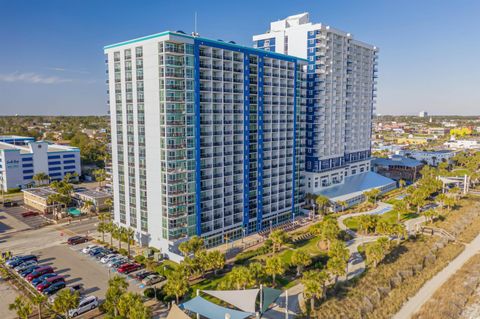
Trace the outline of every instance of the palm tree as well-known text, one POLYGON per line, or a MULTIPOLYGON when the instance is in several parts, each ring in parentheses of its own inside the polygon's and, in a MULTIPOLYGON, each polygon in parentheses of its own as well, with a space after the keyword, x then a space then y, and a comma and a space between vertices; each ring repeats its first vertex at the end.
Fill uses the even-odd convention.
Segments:
POLYGON ((126 228, 122 226, 118 226, 116 230, 116 239, 118 240, 119 250, 119 252, 122 248, 121 247, 121 242, 124 240, 126 232, 126 228))
POLYGON ((253 262, 248 265, 248 272, 252 277, 254 281, 254 285, 257 286, 258 286, 265 276, 265 270, 262 264, 258 262, 253 262))
POLYGON ((217 271, 223 269, 225 265, 225 255, 219 251, 218 250, 214 250, 208 254, 208 258, 212 266, 215 276, 217 273, 217 271))
POLYGON ((97 228, 98 231, 102 233, 102 239, 103 243, 105 240, 104 238, 105 232, 108 232, 108 228, 107 225, 109 224, 106 222, 110 220, 110 215, 107 213, 100 213, 98 216, 99 222, 97 228))
POLYGON ((281 275, 285 272, 285 268, 283 263, 280 257, 276 256, 275 257, 271 257, 266 260, 265 271, 267 275, 272 276, 273 287, 274 286, 276 285, 276 277, 277 275, 281 275))
POLYGON ((94 205, 95 204, 91 201, 88 200, 82 203, 84 204, 81 207, 81 211, 86 214, 88 214, 91 210, 91 209, 94 205))
POLYGON ((304 273, 301 281, 304 287, 304 293, 306 299, 310 299, 311 304, 310 308, 310 312, 314 310, 315 304, 315 300, 320 298, 324 298, 326 291, 326 285, 329 279, 328 274, 324 271, 311 270, 304 273))
POLYGON ((365 191, 364 194, 366 198, 367 201, 372 201, 376 204, 378 196, 379 196, 381 192, 378 188, 374 188, 368 191, 365 191))
POLYGON ((28 319, 28 318, 32 312, 32 308, 31 304, 28 300, 21 296, 17 297, 16 297, 14 302, 8 306, 9 310, 14 311, 16 312, 17 316, 21 319, 28 319))
POLYGON ((42 172, 35 174, 32 179, 38 187, 38 185, 43 185, 45 181, 49 181, 50 179, 49 175, 43 172, 42 172))
POLYGON ((108 227, 110 235, 110 246, 113 247, 113 238, 117 236, 119 227, 115 223, 111 222, 109 222, 108 227))
POLYGON ((175 296, 177 305, 179 303, 179 299, 188 292, 189 288, 188 280, 186 276, 182 272, 176 271, 171 273, 166 282, 163 289, 167 295, 171 296, 175 296))
POLYGON ((402 213, 405 213, 407 210, 407 205, 405 201, 399 200, 394 203, 393 208, 397 213, 397 221, 399 222, 401 218, 402 213))
POLYGON ((42 319, 41 308, 46 299, 47 298, 43 295, 36 295, 32 297, 32 302, 37 306, 37 310, 39 318, 40 319, 42 319))
POLYGON ((399 187, 403 189, 406 185, 406 181, 402 179, 401 179, 398 181, 399 187))
POLYGON ((55 312, 60 313, 65 315, 65 318, 69 318, 69 310, 78 307, 80 298, 79 299, 79 294, 78 292, 72 293, 73 292, 69 289, 62 289, 57 295, 54 302, 52 306, 52 308, 55 312))
POLYGON ((329 198, 325 196, 321 195, 318 195, 315 200, 315 203, 317 207, 317 209, 321 209, 323 212, 324 215, 325 213, 325 211, 328 206, 330 202, 329 198))
POLYGON ((456 199, 453 197, 447 196, 444 200, 444 205, 447 206, 447 210, 450 211, 454 206, 455 208, 456 203, 456 199))
POLYGON ((133 241, 135 233, 135 230, 131 228, 127 228, 126 230, 125 228, 124 234, 127 241, 127 248, 128 254, 130 257, 130 246, 132 241, 133 241))
POLYGON ((339 228, 337 220, 334 218, 327 218, 323 221, 322 225, 322 229, 321 238, 327 242, 327 248, 329 251, 332 241, 336 240, 340 232, 340 228, 339 228))
POLYGON ((276 230, 272 232, 271 232, 269 236, 269 238, 272 242, 273 243, 272 247, 273 251, 273 254, 275 254, 276 250, 281 248, 288 240, 288 236, 284 230, 276 230))
POLYGON ((116 318, 118 315, 119 308, 118 305, 119 301, 122 296, 127 290, 129 285, 125 278, 117 275, 108 280, 108 287, 105 298, 104 308, 107 310, 108 314, 112 315, 116 318))
POLYGON ((297 276, 300 276, 304 268, 305 267, 309 266, 312 262, 311 258, 309 254, 302 250, 295 250, 292 255, 291 260, 292 265, 297 267, 297 276))
POLYGON ((99 182, 99 186, 101 187, 103 182, 106 180, 106 174, 105 169, 96 169, 92 171, 96 181, 99 182))
POLYGON ((347 270, 348 262, 350 255, 350 253, 344 242, 337 240, 335 240, 332 244, 330 249, 328 253, 329 257, 327 264, 327 268, 329 272, 335 276, 335 284, 337 283, 338 277, 346 274, 347 270))
POLYGON ((113 206, 113 199, 111 198, 109 198, 105 200, 105 203, 104 203, 107 208, 110 217, 108 218, 110 219, 112 218, 112 214, 111 210, 113 206))
POLYGON ((373 267, 376 268, 379 262, 384 258, 385 254, 385 247, 381 242, 377 241, 366 246, 365 252, 368 263, 373 264, 373 267))

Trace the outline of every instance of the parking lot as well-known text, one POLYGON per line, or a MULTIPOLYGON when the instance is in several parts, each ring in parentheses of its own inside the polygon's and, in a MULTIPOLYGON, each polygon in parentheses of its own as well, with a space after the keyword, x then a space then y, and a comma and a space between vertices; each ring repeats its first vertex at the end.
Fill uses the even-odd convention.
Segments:
MULTIPOLYGON (((59 245, 45 249, 31 252, 39 257, 39 264, 43 266, 52 266, 57 274, 64 276, 67 285, 82 283, 85 290, 84 294, 97 296, 100 300, 104 299, 107 288, 109 276, 113 277, 117 273, 109 268, 98 260, 88 255, 81 252, 81 249, 89 243, 72 246, 65 244, 59 245)), ((130 285, 129 288, 132 291, 141 293, 142 289, 140 283, 133 279, 131 275, 126 277, 130 285)))
POLYGON ((11 225, 7 224, 8 220, 5 220, 6 230, 10 229, 14 229, 16 231, 31 228, 38 228, 48 224, 48 221, 43 217, 41 213, 35 216, 24 217, 22 214, 33 211, 34 212, 36 210, 23 206, 20 202, 20 206, 11 207, 7 207, 3 208, 1 213, 4 217, 9 219, 11 225))

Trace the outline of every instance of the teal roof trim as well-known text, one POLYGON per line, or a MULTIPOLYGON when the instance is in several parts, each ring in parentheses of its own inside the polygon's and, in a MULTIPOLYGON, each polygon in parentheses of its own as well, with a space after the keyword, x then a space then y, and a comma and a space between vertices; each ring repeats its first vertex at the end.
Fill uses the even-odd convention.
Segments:
POLYGON ((285 58, 286 57, 294 58, 300 61, 308 62, 308 60, 303 58, 296 57, 275 52, 267 51, 238 44, 235 44, 227 42, 200 37, 195 37, 188 35, 180 33, 169 31, 159 33, 134 39, 128 41, 120 42, 115 44, 104 46, 104 49, 109 49, 130 44, 147 40, 156 38, 167 35, 173 35, 182 37, 190 39, 194 39, 208 43, 220 44, 226 47, 236 48, 247 49, 253 52, 257 52, 263 54, 271 55, 273 57, 285 58))

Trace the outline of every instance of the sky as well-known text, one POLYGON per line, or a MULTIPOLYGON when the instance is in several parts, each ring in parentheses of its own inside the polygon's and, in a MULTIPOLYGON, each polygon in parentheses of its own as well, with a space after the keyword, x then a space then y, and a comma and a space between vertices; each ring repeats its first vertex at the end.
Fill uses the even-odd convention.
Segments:
POLYGON ((416 114, 423 110, 435 115, 480 115, 480 65, 479 61, 480 1, 472 0, 399 0, 336 0, 294 1, 290 0, 188 1, 61 0, 30 0, 16 1, 0 0, 0 115, 107 115, 107 91, 103 46, 121 41, 168 30, 182 30, 188 33, 194 30, 194 13, 198 16, 198 31, 203 37, 228 40, 251 46, 251 35, 263 33, 268 29, 270 22, 301 12, 309 12, 311 21, 322 23, 353 34, 354 38, 380 47, 376 112, 382 114, 416 114))

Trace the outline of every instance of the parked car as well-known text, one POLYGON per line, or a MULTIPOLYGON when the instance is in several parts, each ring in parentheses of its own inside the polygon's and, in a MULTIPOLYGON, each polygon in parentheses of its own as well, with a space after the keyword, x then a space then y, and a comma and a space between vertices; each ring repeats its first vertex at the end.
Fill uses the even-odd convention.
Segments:
POLYGON ((164 280, 165 278, 161 276, 157 275, 150 275, 148 276, 142 280, 142 283, 147 286, 155 284, 164 280))
POLYGON ((39 212, 32 211, 28 211, 26 212, 25 212, 21 214, 22 216, 22 217, 26 218, 28 217, 35 216, 39 215, 39 212))
POLYGON ((65 282, 60 281, 50 285, 50 286, 44 289, 43 292, 46 295, 50 295, 54 294, 65 287, 66 286, 65 282))
POLYGON ((120 273, 122 273, 127 274, 133 272, 142 268, 142 265, 137 263, 128 263, 121 266, 116 270, 120 273))
MULTIPOLYGON (((70 286, 66 287, 63 289, 61 290, 67 289, 65 290, 70 290, 71 293, 76 293, 77 291, 80 295, 83 294, 84 290, 83 284, 77 284, 70 286)), ((55 300, 58 295, 58 292, 52 295, 48 298, 48 302, 52 304, 55 300)))
POLYGON ((34 266, 31 266, 19 273, 21 277, 25 277, 37 269, 41 267, 42 266, 36 265, 32 265, 34 266))
POLYGON ((89 255, 94 257, 95 256, 105 251, 107 249, 103 247, 98 247, 96 248, 95 248, 89 251, 89 255))
POLYGON ((107 249, 103 250, 99 253, 94 256, 96 258, 94 259, 100 260, 104 257, 110 255, 111 253, 111 251, 107 249))
POLYGON ((48 273, 53 273, 54 271, 55 270, 51 267, 49 266, 46 266, 38 268, 29 274, 25 277, 27 281, 31 282, 32 280, 41 276, 48 273))
POLYGON ((58 276, 54 277, 48 278, 38 285, 36 287, 37 291, 41 292, 53 284, 59 282, 65 282, 64 277, 60 276, 58 276))
POLYGON ((82 252, 86 254, 88 254, 91 250, 95 248, 99 248, 100 246, 92 244, 90 245, 89 245, 82 249, 82 252))
POLYGON ((99 306, 98 300, 96 296, 89 296, 80 300, 78 307, 74 309, 69 310, 69 316, 72 317, 78 316, 78 315, 91 310, 99 306))
POLYGON ((101 263, 105 264, 112 260, 113 259, 119 255, 115 254, 109 254, 100 259, 101 263))
POLYGON ((134 278, 141 281, 142 280, 147 277, 151 275, 155 275, 157 274, 156 272, 148 271, 143 271, 139 273, 134 275, 134 278))
POLYGON ((55 273, 47 273, 32 280, 31 284, 35 287, 39 284, 43 282, 45 280, 52 277, 59 276, 55 273))
POLYGON ((32 266, 37 265, 37 261, 33 260, 29 260, 15 267, 14 269, 16 272, 20 272, 32 266))
POLYGON ((126 263, 128 263, 129 259, 125 257, 118 257, 120 258, 115 258, 107 264, 109 268, 110 267, 113 268, 117 268, 122 265, 126 263))
POLYGON ((18 206, 18 202, 16 201, 5 201, 4 203, 4 207, 14 207, 18 206))
POLYGON ((11 268, 17 267, 18 266, 23 263, 32 260, 39 262, 38 261, 37 257, 34 255, 27 255, 23 256, 20 256, 9 259, 6 263, 7 266, 11 268))
POLYGON ((88 238, 81 236, 74 236, 67 239, 67 243, 70 245, 75 245, 83 243, 88 242, 88 238))

